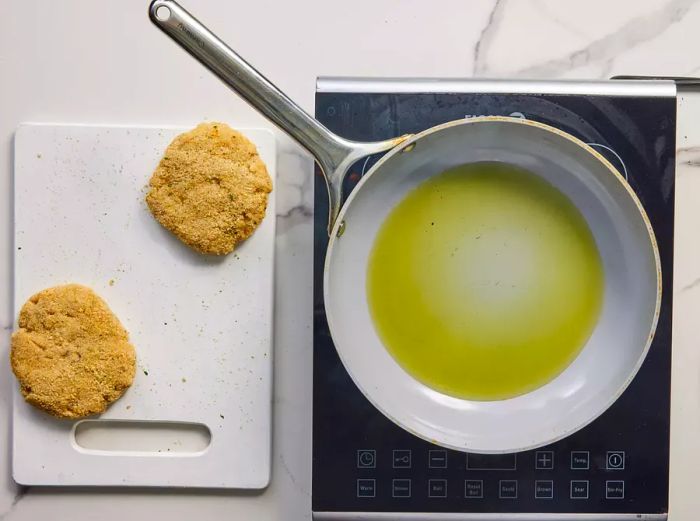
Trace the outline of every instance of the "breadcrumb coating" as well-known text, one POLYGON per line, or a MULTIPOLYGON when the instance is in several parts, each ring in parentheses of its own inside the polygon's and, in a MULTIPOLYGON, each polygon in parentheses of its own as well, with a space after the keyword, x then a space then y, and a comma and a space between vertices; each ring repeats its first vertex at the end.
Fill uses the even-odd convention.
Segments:
POLYGON ((129 342, 127 332, 105 302, 89 288, 75 283, 46 289, 34 295, 25 303, 20 312, 17 331, 13 334, 10 357, 13 371, 19 381, 21 391, 27 402, 55 416, 63 418, 80 418, 104 412, 109 405, 118 399, 133 382, 136 362, 134 347, 129 342))
POLYGON ((192 249, 204 254, 224 255, 232 252, 237 244, 251 236, 264 217, 272 184, 267 168, 259 156, 255 145, 243 135, 223 123, 202 123, 191 131, 179 135, 172 141, 151 178, 146 201, 151 212, 158 221, 192 249))

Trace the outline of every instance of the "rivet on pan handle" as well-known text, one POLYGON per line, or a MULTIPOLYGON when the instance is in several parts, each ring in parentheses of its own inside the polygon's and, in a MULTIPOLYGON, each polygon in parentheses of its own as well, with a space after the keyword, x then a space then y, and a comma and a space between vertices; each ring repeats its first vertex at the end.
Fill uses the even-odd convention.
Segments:
POLYGON ((358 160, 366 156, 391 149, 407 137, 401 137, 375 143, 360 143, 344 139, 334 134, 304 111, 254 68, 178 4, 172 0, 154 0, 149 7, 149 16, 153 23, 271 121, 287 133, 312 154, 321 168, 327 183, 329 198, 329 213, 328 230, 330 234, 342 203, 342 181, 349 167, 358 160))

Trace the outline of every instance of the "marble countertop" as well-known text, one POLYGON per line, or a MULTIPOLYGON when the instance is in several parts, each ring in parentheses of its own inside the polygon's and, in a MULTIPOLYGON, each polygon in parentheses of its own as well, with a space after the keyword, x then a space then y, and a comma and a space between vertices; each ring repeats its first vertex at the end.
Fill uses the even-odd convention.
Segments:
MULTIPOLYGON (((366 76, 570 78, 605 78, 617 74, 700 75, 700 3, 689 0, 610 1, 510 0, 438 0, 358 0, 342 3, 317 0, 236 2, 182 0, 189 9, 311 113, 317 75, 366 76)), ((147 19, 145 0, 122 0, 118 4, 85 0, 6 0, 0 18, 0 192, 0 281, 0 358, 6 359, 13 318, 10 306, 10 266, 12 135, 19 122, 35 122, 191 125, 205 119, 220 119, 238 126, 271 126, 153 27, 147 19)), ((201 492, 132 489, 74 489, 18 488, 12 481, 9 461, 11 376, 7 363, 0 364, 0 419, 0 477, 0 521, 38 520, 215 519, 310 519, 311 335, 312 243, 312 163, 310 157, 278 131, 277 235, 273 470, 271 486, 261 493, 201 492)), ((676 247, 671 502, 671 520, 694 520, 700 507, 695 470, 700 463, 700 323, 694 315, 700 310, 700 246, 695 238, 700 205, 700 124, 700 96, 689 93, 680 96, 676 247)))

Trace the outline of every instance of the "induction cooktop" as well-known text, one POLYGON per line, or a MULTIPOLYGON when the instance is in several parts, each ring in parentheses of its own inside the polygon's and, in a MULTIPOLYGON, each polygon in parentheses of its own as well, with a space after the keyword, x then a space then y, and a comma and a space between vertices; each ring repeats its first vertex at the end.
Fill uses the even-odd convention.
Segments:
MULTIPOLYGON (((504 520, 627 519, 667 519, 668 505, 671 339, 675 164, 676 92, 674 83, 653 81, 547 82, 472 80, 376 80, 324 78, 318 80, 315 116, 332 131, 351 140, 374 141, 417 132, 447 121, 484 115, 510 116, 543 122, 570 133, 599 151, 625 176, 643 204, 656 234, 662 266, 662 304, 657 330, 644 364, 625 392, 605 413, 581 430, 553 444, 525 452, 495 455, 467 454, 427 443, 394 424, 370 404, 352 381, 336 353, 325 316, 322 283, 327 234, 327 191, 321 175, 315 175, 313 414, 312 510, 315 519, 500 519, 504 520)), ((376 155, 355 164, 344 181, 346 196, 381 155, 376 155)))

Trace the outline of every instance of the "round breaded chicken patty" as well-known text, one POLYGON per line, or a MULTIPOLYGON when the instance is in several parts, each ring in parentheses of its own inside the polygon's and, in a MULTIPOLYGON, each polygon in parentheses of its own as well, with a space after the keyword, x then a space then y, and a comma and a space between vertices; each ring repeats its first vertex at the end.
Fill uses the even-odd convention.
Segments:
POLYGON ((27 402, 55 416, 65 418, 80 418, 104 412, 108 406, 122 396, 134 380, 136 359, 134 347, 129 343, 127 332, 105 302, 89 288, 76 284, 69 284, 46 289, 32 296, 22 307, 18 321, 19 329, 12 335, 11 352, 11 365, 20 385, 20 390, 27 402))
POLYGON ((151 212, 162 225, 173 233, 183 242, 200 253, 220 255, 230 253, 238 243, 251 236, 264 217, 272 184, 267 168, 259 156, 255 145, 239 132, 222 123, 202 123, 191 131, 179 135, 172 141, 151 178, 146 201, 151 212))

